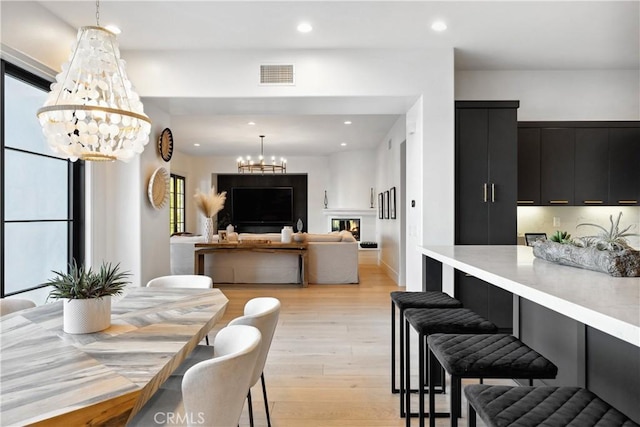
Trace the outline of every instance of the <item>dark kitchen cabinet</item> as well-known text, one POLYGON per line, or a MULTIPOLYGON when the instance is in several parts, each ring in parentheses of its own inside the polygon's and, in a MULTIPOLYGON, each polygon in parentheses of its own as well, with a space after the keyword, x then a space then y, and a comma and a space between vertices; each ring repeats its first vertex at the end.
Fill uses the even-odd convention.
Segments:
POLYGON ((540 205, 540 128, 518 128, 518 179, 517 202, 521 206, 532 205, 540 205))
MULTIPOLYGON (((456 106, 456 185, 455 240, 458 245, 515 245, 517 237, 518 143, 517 110, 519 103, 515 101, 457 101, 456 106)), ((504 331, 512 329, 512 295, 476 278, 456 272, 456 297, 460 299, 465 307, 473 309, 495 323, 504 331)))
POLYGON ((570 205, 574 206, 593 205, 640 205, 640 122, 519 122, 518 127, 518 205, 570 205))
POLYGON ((575 128, 575 174, 574 205, 600 205, 607 204, 609 187, 609 130, 605 128, 575 128))
POLYGON ((640 127, 634 128, 609 128, 609 196, 608 200, 610 205, 638 205, 640 200, 640 127))
POLYGON ((574 205, 574 170, 575 148, 575 129, 571 128, 544 128, 540 130, 540 144, 541 149, 540 153, 541 169, 541 205, 574 205))

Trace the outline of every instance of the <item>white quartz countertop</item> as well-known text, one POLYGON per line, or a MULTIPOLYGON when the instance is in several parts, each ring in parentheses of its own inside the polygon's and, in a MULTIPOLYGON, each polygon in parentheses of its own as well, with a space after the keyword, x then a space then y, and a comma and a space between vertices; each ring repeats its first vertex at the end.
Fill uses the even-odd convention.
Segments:
POLYGON ((625 341, 640 347, 640 278, 622 278, 610 276, 604 273, 554 264, 534 257, 530 246, 485 246, 461 245, 459 246, 424 246, 418 248, 423 254, 481 279, 545 307, 625 341))

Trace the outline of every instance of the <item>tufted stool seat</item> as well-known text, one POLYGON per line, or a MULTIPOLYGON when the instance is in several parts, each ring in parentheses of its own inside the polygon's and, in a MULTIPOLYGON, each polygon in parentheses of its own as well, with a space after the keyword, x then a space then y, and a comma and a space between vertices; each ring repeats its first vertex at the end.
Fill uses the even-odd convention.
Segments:
POLYGON ((522 387, 475 385, 470 385, 465 388, 465 394, 468 400, 469 408, 468 416, 469 420, 468 426, 476 427, 476 412, 488 427, 516 426, 521 427, 562 427, 566 426, 577 427, 640 427, 636 423, 589 391, 578 387, 522 387))
MULTIPOLYGON (((418 415, 421 427, 424 426, 424 400, 425 388, 422 382, 426 380, 425 358, 427 343, 426 339, 429 335, 441 333, 454 334, 492 334, 497 332, 498 328, 492 323, 468 309, 460 308, 426 309, 409 308, 404 311, 405 323, 405 378, 406 390, 410 389, 410 326, 419 334, 418 350, 419 372, 418 376, 420 380, 419 393, 419 410, 418 415)), ((410 394, 406 392, 405 397, 406 412, 410 415, 410 394)), ((435 413, 431 407, 429 417, 442 416, 449 416, 449 413, 435 413)), ((432 374, 428 381, 433 385, 434 378, 432 374)), ((410 420, 407 416, 406 426, 410 427, 410 420)), ((430 392, 430 400, 434 394, 430 392)))
MULTIPOLYGON (((451 423, 453 427, 457 426, 457 419, 460 414, 461 390, 461 378, 509 378, 529 379, 531 386, 533 379, 554 379, 557 374, 557 368, 554 364, 514 336, 507 334, 432 334, 427 339, 429 354, 429 374, 436 369, 436 364, 431 362, 432 353, 445 371, 451 375, 451 402, 452 410, 451 423)), ((433 399, 430 395, 430 412, 433 411, 433 399)))
POLYGON ((430 308, 434 309, 445 308, 462 308, 462 303, 443 292, 437 291, 409 292, 411 291, 394 291, 390 293, 391 303, 391 381, 392 393, 396 393, 400 392, 400 413, 401 417, 405 417, 404 403, 404 311, 409 308, 430 308), (396 319, 395 311, 397 306, 399 310, 399 315, 398 330, 400 355, 399 378, 399 389, 396 385, 396 319))

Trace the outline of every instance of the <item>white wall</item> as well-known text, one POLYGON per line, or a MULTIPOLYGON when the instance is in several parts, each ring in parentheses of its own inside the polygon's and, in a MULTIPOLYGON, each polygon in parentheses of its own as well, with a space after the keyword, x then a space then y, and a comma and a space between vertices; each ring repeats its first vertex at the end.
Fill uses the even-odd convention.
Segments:
POLYGON ((169 238, 170 234, 169 223, 169 203, 159 210, 154 209, 146 195, 150 177, 158 167, 163 167, 170 173, 170 164, 165 162, 161 157, 157 148, 158 138, 164 128, 170 127, 170 116, 152 104, 148 102, 144 109, 152 121, 152 128, 149 142, 139 159, 140 163, 140 193, 136 193, 136 197, 140 206, 140 244, 141 276, 140 285, 145 286, 147 282, 153 278, 170 274, 170 267, 169 238))
POLYGON ((329 156, 329 162, 330 178, 328 192, 328 208, 334 208, 370 209, 370 200, 371 188, 376 187, 376 156, 374 150, 354 150, 335 153, 329 156))
POLYGON ((377 147, 376 168, 377 172, 375 183, 376 205, 377 207, 377 193, 387 191, 392 187, 396 187, 396 219, 379 219, 376 215, 377 231, 377 240, 379 248, 379 261, 386 273, 400 286, 405 286, 404 279, 400 274, 401 270, 400 245, 404 244, 402 238, 401 228, 404 224, 400 221, 404 207, 401 202, 401 193, 406 190, 401 187, 400 152, 400 145, 406 138, 406 117, 402 116, 396 122, 377 147))
POLYGON ((554 71, 532 70, 530 71, 457 71, 456 76, 455 100, 520 100, 520 106, 517 120, 521 121, 640 120, 640 70, 584 70, 554 71))

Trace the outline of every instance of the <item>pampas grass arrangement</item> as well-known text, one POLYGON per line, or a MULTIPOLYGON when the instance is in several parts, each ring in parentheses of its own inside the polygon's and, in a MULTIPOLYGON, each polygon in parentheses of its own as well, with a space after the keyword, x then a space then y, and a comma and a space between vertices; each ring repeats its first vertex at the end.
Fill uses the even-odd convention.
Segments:
POLYGON ((212 187, 209 193, 202 193, 198 188, 194 197, 196 201, 196 205, 198 209, 205 217, 210 218, 216 215, 219 211, 223 209, 226 198, 226 192, 218 193, 215 192, 215 187, 212 187))

